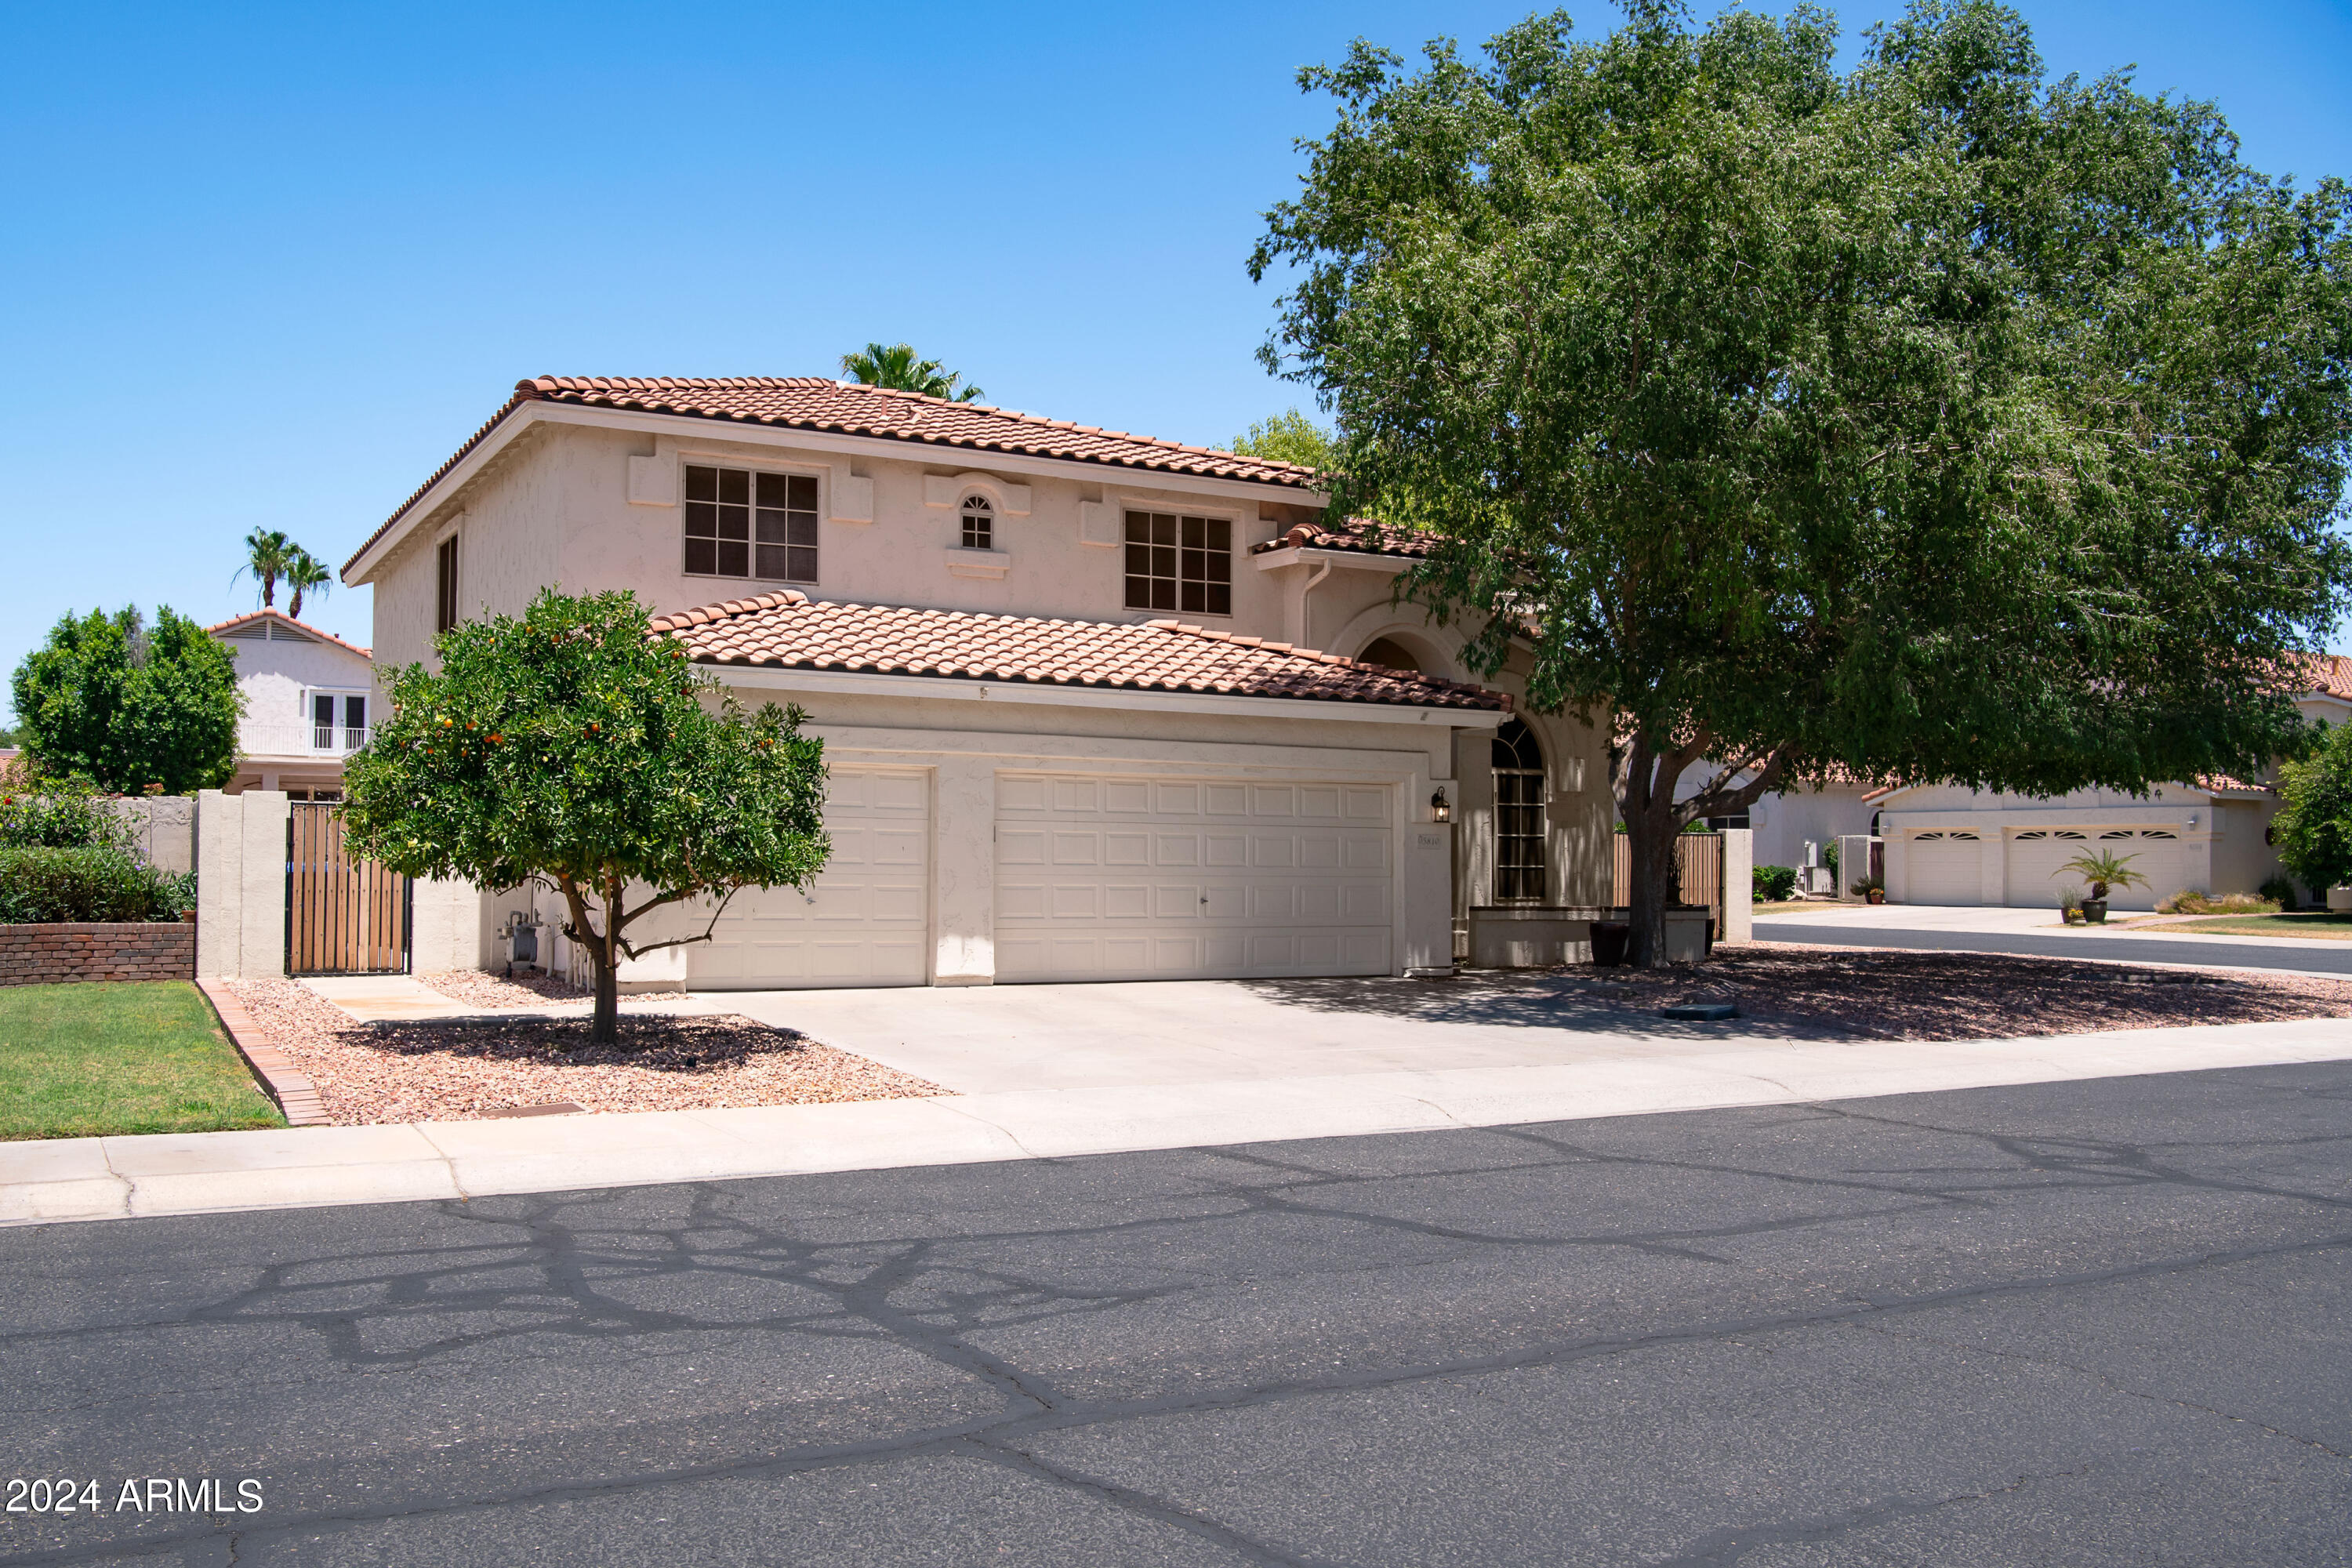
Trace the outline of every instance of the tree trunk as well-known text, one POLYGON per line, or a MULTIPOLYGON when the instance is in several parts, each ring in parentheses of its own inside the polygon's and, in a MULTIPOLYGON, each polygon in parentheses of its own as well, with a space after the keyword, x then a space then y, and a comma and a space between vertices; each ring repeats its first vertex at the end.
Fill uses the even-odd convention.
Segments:
POLYGON ((617 878, 604 890, 604 929, 596 946, 595 996, 591 1037, 593 1044, 612 1044, 617 1042, 617 966, 619 960, 620 890, 617 878))
POLYGON ((1628 837, 1630 870, 1627 963, 1637 969, 1656 969, 1668 963, 1665 915, 1669 907, 1680 901, 1676 840, 1683 823, 1675 807, 1681 771, 1690 759, 1682 750, 1659 751, 1648 732, 1638 730, 1628 738, 1617 771, 1619 806, 1628 837))
POLYGON ((1667 908, 1679 901, 1676 854, 1679 827, 1670 809, 1654 809, 1627 817, 1630 867, 1628 963, 1633 968, 1650 969, 1664 967, 1668 962, 1665 918, 1667 908))
POLYGON ((617 965, 606 943, 591 949, 594 966, 594 1000, 591 1036, 592 1044, 612 1044, 617 1041, 617 965))

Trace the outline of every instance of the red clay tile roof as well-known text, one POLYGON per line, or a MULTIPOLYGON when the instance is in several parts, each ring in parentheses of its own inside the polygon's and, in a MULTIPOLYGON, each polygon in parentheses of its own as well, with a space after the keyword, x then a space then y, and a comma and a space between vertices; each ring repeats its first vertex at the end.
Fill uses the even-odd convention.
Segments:
POLYGON ((310 636, 341 647, 363 658, 372 658, 372 649, 351 643, 308 623, 303 623, 272 607, 236 616, 206 627, 207 633, 217 637, 226 635, 231 629, 257 621, 271 621, 294 627, 310 636))
POLYGON ((1344 658, 1162 619, 1141 624, 1101 623, 811 600, 796 590, 786 590, 656 617, 654 633, 681 637, 696 662, 971 679, 1013 682, 1507 711, 1508 697, 1477 686, 1364 664, 1344 658))
POLYGON ((2242 781, 2229 775, 2216 773, 2199 776, 2192 781, 2193 787, 2211 793, 2221 794, 2232 793, 2263 795, 2276 794, 2275 788, 2266 784, 2242 781))
POLYGON ((1293 547, 1355 551, 1369 553, 1417 558, 1427 557, 1438 536, 1427 532, 1381 524, 1366 519, 1351 519, 1335 528, 1318 523, 1298 523, 1278 537, 1253 546, 1251 553, 1264 553, 1293 547))
POLYGON ((518 382, 509 400, 417 489, 345 563, 346 572, 426 492, 520 406, 536 400, 900 440, 918 446, 1028 456, 1313 489, 1319 478, 1312 468, 979 405, 956 403, 912 393, 817 377, 539 377, 518 382))
POLYGON ((2306 689, 2347 700, 2352 700, 2352 657, 2335 654, 2305 655, 2304 661, 2312 683, 2306 689))

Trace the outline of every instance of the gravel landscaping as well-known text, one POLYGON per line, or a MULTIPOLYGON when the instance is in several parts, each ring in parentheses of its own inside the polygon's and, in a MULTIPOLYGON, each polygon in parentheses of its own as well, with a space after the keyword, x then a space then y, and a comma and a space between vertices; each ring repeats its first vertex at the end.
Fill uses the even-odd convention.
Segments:
MULTIPOLYGON (((639 1111, 867 1100, 941 1094, 938 1086, 801 1036, 736 1016, 623 1015, 617 1046, 591 1047, 586 1018, 358 1024, 294 981, 238 981, 232 987, 262 1028, 312 1078, 331 1119, 340 1126, 455 1120, 509 1114, 520 1108, 567 1103, 589 1111, 639 1111)), ((545 1007, 549 995, 484 974, 466 981, 468 995, 451 989, 445 975, 420 977, 474 1005, 545 1007)))
POLYGON ((550 1002, 591 1000, 593 993, 559 977, 523 968, 509 978, 478 971, 455 971, 418 973, 415 977, 419 983, 468 1006, 487 1008, 542 1008, 550 1002))
POLYGON ((1748 1018, 1801 1020, 1870 1038, 1937 1040, 2025 1037, 2180 1026, 2352 1016, 2352 982, 2205 969, 2185 970, 1994 954, 1907 952, 1774 943, 1766 946, 1719 948, 1708 964, 1649 973, 1580 966, 1555 971, 1601 998, 1643 1013, 1681 1002, 1728 1000, 1748 1018))

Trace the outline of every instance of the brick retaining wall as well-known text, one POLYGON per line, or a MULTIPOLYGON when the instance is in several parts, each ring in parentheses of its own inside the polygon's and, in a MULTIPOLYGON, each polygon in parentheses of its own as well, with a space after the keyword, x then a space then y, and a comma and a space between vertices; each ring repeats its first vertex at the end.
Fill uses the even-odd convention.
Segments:
POLYGON ((195 977, 196 926, 186 922, 0 924, 0 986, 83 981, 187 980, 195 977))

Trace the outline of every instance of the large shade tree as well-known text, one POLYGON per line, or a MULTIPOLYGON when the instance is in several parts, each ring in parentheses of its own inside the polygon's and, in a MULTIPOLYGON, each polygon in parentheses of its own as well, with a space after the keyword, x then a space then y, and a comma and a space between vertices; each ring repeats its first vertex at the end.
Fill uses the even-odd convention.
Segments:
POLYGON ((438 638, 439 670, 411 664, 393 677, 390 717, 347 765, 345 820, 352 849, 410 876, 460 879, 488 889, 545 884, 564 900, 564 933, 588 954, 594 973, 593 1040, 616 1038, 618 967, 624 959, 708 940, 728 900, 743 887, 807 886, 824 864, 822 742, 800 733, 801 713, 769 705, 747 716, 732 697, 691 666, 682 644, 650 633, 648 615, 628 593, 574 598, 548 590, 521 616, 463 623, 438 638))
POLYGON ((1523 659, 1529 702, 1609 728, 1618 807, 1632 841, 1635 962, 1660 962, 1679 828, 1831 772, 2052 792, 2249 770, 2295 742, 2298 721, 2276 673, 2331 624, 2347 589, 2347 549, 2336 531, 2352 413, 2344 185, 2301 192, 2247 168, 2215 108, 2143 96, 2125 79, 2047 81, 2022 20, 1992 4, 1917 4, 1841 74, 1828 16, 1801 5, 1780 21, 1735 10, 1699 28, 1676 5, 1643 0, 1612 36, 1574 42, 1564 16, 1537 16, 1493 39, 1481 64, 1437 43, 1419 70, 1369 45, 1301 79, 1339 102, 1295 199, 1274 208, 1250 267, 1287 279, 1266 361, 1314 387, 1344 431, 1337 503, 1446 536, 1400 589, 1465 627, 1470 661, 1488 672, 1523 659))
POLYGON ((64 616, 14 673, 12 687, 20 743, 44 773, 87 780, 106 792, 183 794, 224 784, 235 772, 238 722, 243 710, 231 650, 192 620, 162 605, 152 626, 134 605, 114 612, 64 616))

